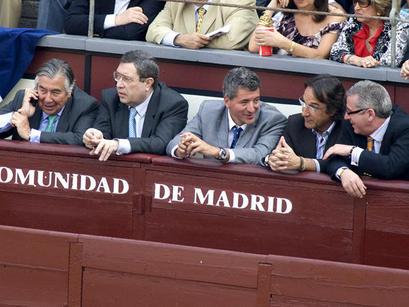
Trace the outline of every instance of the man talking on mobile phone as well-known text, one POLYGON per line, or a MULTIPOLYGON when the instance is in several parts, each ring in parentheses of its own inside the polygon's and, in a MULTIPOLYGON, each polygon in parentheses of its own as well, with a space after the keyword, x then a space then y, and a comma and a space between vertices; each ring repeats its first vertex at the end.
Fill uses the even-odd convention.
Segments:
POLYGON ((0 109, 0 138, 5 138, 11 136, 13 140, 24 140, 36 143, 77 144, 82 145, 82 136, 86 129, 92 126, 96 116, 98 107, 97 100, 84 92, 76 86, 72 69, 67 62, 57 59, 51 59, 40 67, 36 73, 35 84, 35 88, 22 90, 18 91, 12 101, 7 105, 0 109))

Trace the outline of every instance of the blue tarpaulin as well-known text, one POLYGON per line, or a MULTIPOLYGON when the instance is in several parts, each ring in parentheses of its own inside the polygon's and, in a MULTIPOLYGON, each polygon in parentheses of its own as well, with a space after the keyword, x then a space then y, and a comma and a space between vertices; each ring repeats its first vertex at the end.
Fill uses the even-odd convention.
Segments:
POLYGON ((0 96, 5 97, 23 75, 32 61, 37 43, 43 36, 51 34, 57 34, 56 32, 40 29, 18 28, 8 28, 0 27, 0 96))

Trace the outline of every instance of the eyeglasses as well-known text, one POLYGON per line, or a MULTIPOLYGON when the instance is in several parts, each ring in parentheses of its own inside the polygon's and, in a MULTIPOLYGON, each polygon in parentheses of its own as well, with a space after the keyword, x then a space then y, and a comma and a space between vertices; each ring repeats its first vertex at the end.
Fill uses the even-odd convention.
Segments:
POLYGON ((354 8, 358 2, 360 8, 366 8, 370 6, 371 4, 371 0, 353 0, 353 2, 354 8))
POLYGON ((308 111, 312 112, 316 112, 322 109, 319 107, 314 105, 310 105, 306 103, 303 99, 303 97, 301 97, 298 99, 300 104, 303 109, 307 108, 308 110, 308 111))
POLYGON ((350 116, 351 115, 356 114, 360 112, 368 110, 370 108, 363 108, 353 111, 346 111, 346 114, 350 116))
POLYGON ((120 72, 114 71, 113 74, 113 79, 117 82, 122 81, 127 84, 128 84, 134 81, 135 80, 131 77, 129 77, 125 75, 118 73, 120 72))

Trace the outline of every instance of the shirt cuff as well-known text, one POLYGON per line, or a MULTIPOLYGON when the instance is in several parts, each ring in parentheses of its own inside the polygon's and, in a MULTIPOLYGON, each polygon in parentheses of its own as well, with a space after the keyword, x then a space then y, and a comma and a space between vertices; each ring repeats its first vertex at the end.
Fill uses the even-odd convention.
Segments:
POLYGON ((171 156, 174 158, 182 160, 183 159, 182 157, 178 157, 176 154, 176 151, 178 147, 178 145, 177 145, 173 147, 171 151, 171 156))
POLYGON ((29 141, 33 143, 40 143, 41 131, 36 129, 33 129, 33 127, 30 131, 29 141))
POLYGON ((104 22, 104 30, 111 28, 116 26, 115 21, 115 19, 116 15, 114 14, 108 14, 110 15, 106 15, 104 22))
POLYGON ((161 42, 161 44, 171 46, 176 47, 174 43, 176 36, 180 34, 179 32, 171 31, 167 33, 166 33, 161 42))
POLYGON ((120 155, 127 154, 131 152, 131 145, 128 139, 114 139, 118 141, 118 148, 116 152, 116 155, 120 155))
POLYGON ((361 154, 364 150, 363 149, 359 147, 355 147, 352 151, 351 154, 351 165, 358 166, 359 159, 361 154))
POLYGON ((228 159, 227 163, 231 163, 235 162, 235 155, 233 150, 228 148, 227 150, 229 153, 229 161, 228 159))
POLYGON ((315 165, 316 171, 318 173, 320 173, 320 165, 317 159, 312 159, 315 165))

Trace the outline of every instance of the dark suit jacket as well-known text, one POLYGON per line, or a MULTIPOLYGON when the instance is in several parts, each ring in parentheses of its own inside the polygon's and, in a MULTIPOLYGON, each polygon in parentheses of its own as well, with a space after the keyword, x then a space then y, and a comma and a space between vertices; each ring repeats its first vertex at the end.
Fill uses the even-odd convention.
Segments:
MULTIPOLYGON (((284 131, 284 136, 286 141, 289 145, 294 151, 298 155, 307 158, 316 159, 316 137, 312 130, 305 127, 303 118, 300 113, 289 116, 287 125, 284 131)), ((325 147, 325 151, 330 147, 335 144, 336 144, 341 130, 341 121, 336 121, 335 126, 330 135, 326 143, 325 147)), ((326 170, 328 161, 320 159, 317 160, 320 166, 320 171, 324 173, 326 170)))
POLYGON ((160 82, 156 85, 146 112, 141 138, 129 138, 129 129, 128 125, 129 117, 129 111, 128 106, 120 102, 117 92, 115 88, 102 90, 102 103, 94 127, 102 131, 106 139, 118 138, 123 139, 129 139, 132 152, 139 152, 160 154, 164 154, 166 146, 171 139, 185 127, 187 120, 188 103, 179 93, 169 88, 164 84, 160 82))
MULTIPOLYGON (((115 4, 115 0, 95 0, 95 7, 94 32, 97 36, 109 38, 129 40, 145 40, 145 36, 149 25, 163 7, 165 2, 164 1, 150 0, 131 0, 127 8, 138 6, 142 8, 144 13, 148 18, 148 23, 144 25, 133 23, 104 30, 104 22, 106 15, 114 13, 115 4)), ((88 31, 88 24, 89 4, 89 0, 73 0, 68 11, 68 14, 65 20, 65 32, 68 34, 87 35, 88 31)))
MULTIPOLYGON (((41 132, 40 143, 73 144, 82 145, 82 136, 86 130, 91 127, 97 115, 98 105, 97 101, 94 97, 90 96, 77 87, 74 87, 71 98, 69 98, 59 120, 56 128, 56 132, 41 132)), ((3 114, 16 111, 21 108, 24 96, 24 90, 19 90, 11 102, 0 110, 0 114, 3 114)), ((38 129, 40 125, 42 116, 42 111, 38 104, 32 117, 29 118, 29 123, 31 128, 38 129)), ((0 134, 0 138, 4 138, 12 135, 12 140, 21 140, 16 128, 14 128, 0 134)))
MULTIPOLYGON (((360 156, 358 167, 350 166, 350 159, 335 157, 330 160, 328 167, 328 174, 335 178, 335 174, 338 168, 345 166, 350 168, 359 174, 368 174, 381 179, 409 179, 409 116, 399 108, 395 107, 381 145, 379 154, 365 150, 360 156)), ((367 141, 366 136, 359 135, 355 134, 350 123, 348 121, 343 127, 340 138, 339 143, 344 144, 357 146, 366 149, 367 141)))

